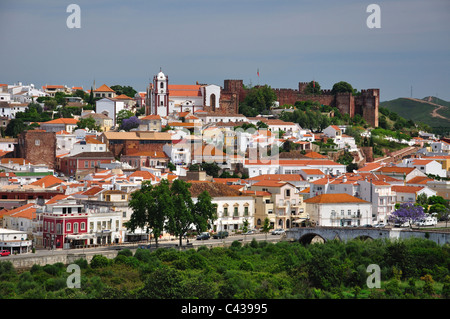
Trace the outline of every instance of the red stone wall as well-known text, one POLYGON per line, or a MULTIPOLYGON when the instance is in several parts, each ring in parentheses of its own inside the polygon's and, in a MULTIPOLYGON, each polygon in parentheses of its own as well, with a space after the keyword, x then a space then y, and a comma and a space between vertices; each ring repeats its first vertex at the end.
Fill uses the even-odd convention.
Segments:
POLYGON ((43 164, 48 165, 49 168, 55 168, 56 162, 56 136, 55 132, 47 132, 39 130, 29 130, 21 133, 18 138, 18 147, 15 148, 16 157, 23 158, 29 161, 34 164, 43 164))

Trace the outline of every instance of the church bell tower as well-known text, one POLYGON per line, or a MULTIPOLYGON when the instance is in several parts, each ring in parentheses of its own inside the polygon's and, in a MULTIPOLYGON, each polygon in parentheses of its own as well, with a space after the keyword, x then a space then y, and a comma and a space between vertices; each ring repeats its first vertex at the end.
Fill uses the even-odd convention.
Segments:
POLYGON ((168 77, 161 71, 155 76, 153 80, 152 105, 152 114, 156 114, 161 116, 165 116, 169 115, 169 98, 168 81, 168 77))

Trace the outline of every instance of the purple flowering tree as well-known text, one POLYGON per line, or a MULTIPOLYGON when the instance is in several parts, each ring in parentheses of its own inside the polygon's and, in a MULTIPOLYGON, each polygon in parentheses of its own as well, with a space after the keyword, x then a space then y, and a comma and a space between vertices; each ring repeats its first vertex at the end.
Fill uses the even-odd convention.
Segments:
POLYGON ((426 217, 423 207, 419 205, 415 205, 411 202, 406 202, 408 203, 402 203, 398 209, 391 213, 391 220, 394 221, 398 221, 403 224, 404 223, 409 223, 410 228, 411 227, 413 223, 414 223, 426 217))
POLYGON ((122 120, 122 124, 120 128, 126 131, 130 131, 131 129, 136 128, 140 125, 140 121, 136 116, 132 116, 131 118, 125 119, 122 120))

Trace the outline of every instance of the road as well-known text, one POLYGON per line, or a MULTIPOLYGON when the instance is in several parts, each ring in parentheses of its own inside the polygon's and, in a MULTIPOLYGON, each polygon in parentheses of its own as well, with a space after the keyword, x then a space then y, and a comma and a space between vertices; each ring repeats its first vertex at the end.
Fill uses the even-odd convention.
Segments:
MULTIPOLYGON (((147 245, 150 243, 140 242, 138 243, 126 243, 114 245, 89 248, 67 249, 58 249, 54 250, 46 249, 36 249, 34 253, 30 253, 15 255, 4 256, 0 258, 0 261, 5 261, 9 259, 45 256, 72 254, 92 254, 104 252, 111 252, 111 250, 131 249, 132 250, 138 248, 139 245, 147 245)), ((267 239, 269 241, 278 241, 282 237, 279 235, 272 235, 269 232, 267 235, 260 233, 245 235, 233 235, 223 239, 215 239, 211 238, 207 240, 203 240, 189 239, 189 243, 193 245, 187 245, 187 240, 183 239, 182 244, 185 247, 194 247, 198 248, 200 246, 213 246, 222 244, 227 245, 231 245, 232 242, 237 240, 243 243, 250 243, 254 237, 258 241, 263 241, 267 239)), ((159 241, 158 246, 160 248, 178 247, 179 240, 174 238, 173 240, 167 240, 159 241)), ((155 248, 155 244, 153 240, 151 243, 151 248, 155 248)))

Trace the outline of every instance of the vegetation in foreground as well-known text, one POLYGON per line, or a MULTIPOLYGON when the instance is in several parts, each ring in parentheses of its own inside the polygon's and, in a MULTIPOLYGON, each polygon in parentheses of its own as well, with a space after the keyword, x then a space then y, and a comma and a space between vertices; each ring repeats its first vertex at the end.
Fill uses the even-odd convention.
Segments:
POLYGON ((312 299, 327 298, 346 299, 350 298, 367 299, 442 299, 450 297, 450 245, 440 246, 426 239, 411 239, 402 241, 391 241, 383 240, 363 241, 357 240, 345 243, 335 241, 304 246, 298 243, 281 242, 275 243, 252 241, 244 245, 236 240, 231 247, 201 248, 182 251, 160 248, 154 251, 139 249, 133 254, 131 250, 121 250, 113 260, 97 254, 89 263, 83 259, 75 261, 81 267, 81 288, 68 288, 66 282, 69 275, 64 264, 56 264, 41 266, 35 265, 29 270, 21 272, 13 268, 11 262, 0 262, 0 297, 6 299, 58 299, 62 298, 133 299, 147 298, 158 299, 215 299, 228 298, 251 299, 284 299, 293 298, 312 299), (381 287, 369 289, 366 284, 369 274, 366 267, 371 264, 377 264, 381 270, 381 287))

